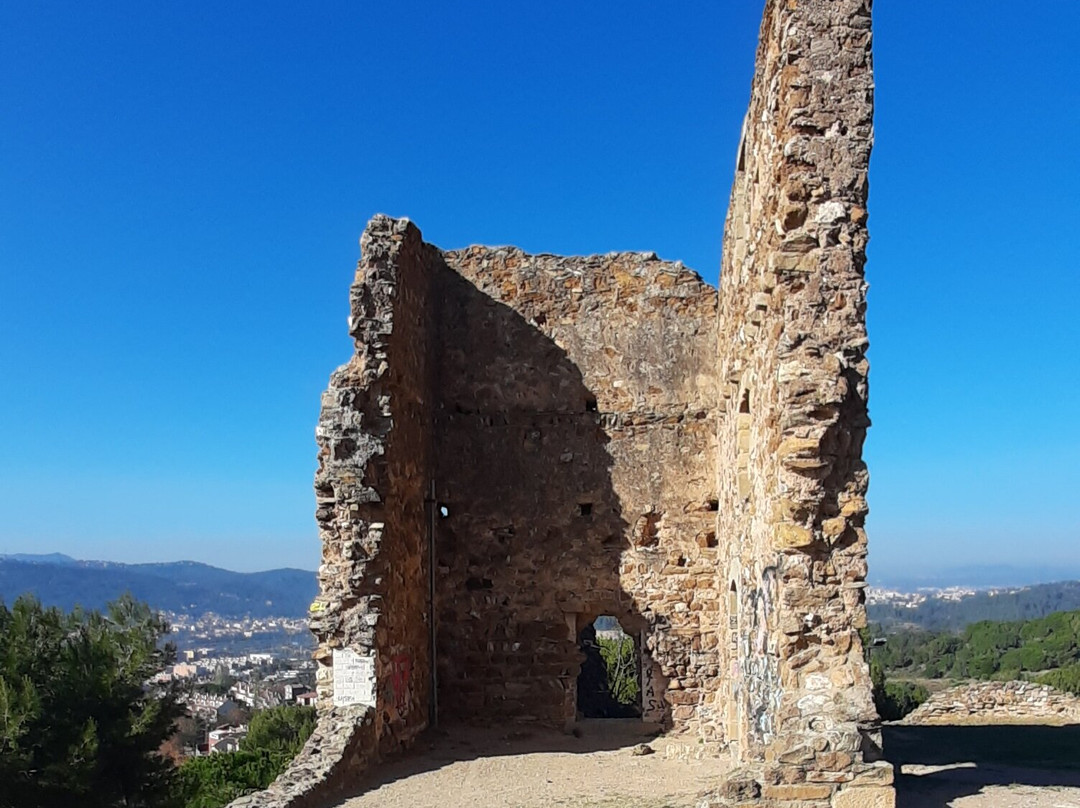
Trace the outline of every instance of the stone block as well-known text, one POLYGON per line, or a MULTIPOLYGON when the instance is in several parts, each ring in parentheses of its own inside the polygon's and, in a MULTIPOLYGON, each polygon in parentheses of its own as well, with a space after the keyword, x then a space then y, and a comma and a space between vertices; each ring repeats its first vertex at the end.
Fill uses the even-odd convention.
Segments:
POLYGON ((776 526, 774 536, 774 548, 779 549, 784 549, 805 547, 814 544, 813 532, 809 528, 791 523, 782 523, 776 526))
MULTIPOLYGON (((762 796, 766 799, 781 801, 800 801, 828 799, 834 793, 834 786, 827 784, 807 784, 777 785, 767 785, 762 788, 762 796)), ((871 804, 866 808, 879 808, 871 804)), ((863 808, 854 805, 848 808, 863 808)))
POLYGON ((832 803, 832 808, 896 808, 896 796, 895 789, 891 786, 850 786, 844 787, 833 796, 832 803))
POLYGON ((893 785, 895 777, 895 770, 893 765, 887 761, 882 760, 869 764, 858 766, 853 770, 854 776, 851 785, 856 786, 874 785, 878 786, 893 785))

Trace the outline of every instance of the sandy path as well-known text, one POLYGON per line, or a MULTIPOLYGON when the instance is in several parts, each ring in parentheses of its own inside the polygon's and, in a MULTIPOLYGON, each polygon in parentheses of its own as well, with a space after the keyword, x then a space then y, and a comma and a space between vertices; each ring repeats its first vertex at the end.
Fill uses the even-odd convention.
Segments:
POLYGON ((340 804, 342 808, 544 808, 551 806, 602 808, 694 808, 700 793, 722 781, 723 768, 719 761, 680 760, 674 757, 678 740, 644 738, 641 723, 589 722, 578 737, 540 729, 518 730, 481 730, 463 727, 424 740, 413 753, 383 766, 367 781, 365 792, 340 804), (653 755, 633 756, 633 746, 646 741, 657 751, 653 755))

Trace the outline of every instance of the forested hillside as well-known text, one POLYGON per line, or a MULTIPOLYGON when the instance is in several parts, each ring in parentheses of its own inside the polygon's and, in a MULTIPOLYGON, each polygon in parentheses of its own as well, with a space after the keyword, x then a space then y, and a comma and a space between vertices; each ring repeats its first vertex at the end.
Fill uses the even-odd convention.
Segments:
POLYGON ((1018 621, 983 621, 972 624, 959 633, 903 629, 887 633, 887 644, 873 650, 874 658, 890 675, 905 678, 1017 679, 1031 678, 1074 691, 1080 683, 1080 611, 1056 613, 1039 619, 1018 621))

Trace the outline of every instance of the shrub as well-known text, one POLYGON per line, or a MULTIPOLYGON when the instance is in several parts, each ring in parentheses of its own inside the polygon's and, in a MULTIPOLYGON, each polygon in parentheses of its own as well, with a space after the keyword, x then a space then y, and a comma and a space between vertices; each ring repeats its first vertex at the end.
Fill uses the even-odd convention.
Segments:
POLYGON ((183 808, 221 808, 240 796, 266 788, 284 771, 314 730, 316 719, 316 708, 296 705, 285 705, 258 712, 251 719, 248 734, 241 743, 241 751, 215 754, 186 761, 181 765, 176 795, 183 808))
POLYGON ((915 710, 919 706, 928 699, 930 694, 926 687, 916 683, 904 681, 893 681, 884 683, 883 690, 874 692, 875 703, 882 720, 899 720, 915 710))
POLYGON ((1051 686, 1074 695, 1080 695, 1080 664, 1075 664, 1044 673, 1036 678, 1037 683, 1051 686))
POLYGON ((187 760, 180 766, 177 794, 184 808, 221 808, 237 798, 254 791, 265 789, 287 765, 288 759, 265 750, 253 752, 244 751, 214 754, 187 760))
POLYGON ((251 719, 247 736, 242 742, 241 747, 247 751, 258 751, 262 750, 286 756, 289 761, 298 753, 314 729, 316 721, 316 711, 314 707, 295 705, 283 705, 258 712, 251 719))

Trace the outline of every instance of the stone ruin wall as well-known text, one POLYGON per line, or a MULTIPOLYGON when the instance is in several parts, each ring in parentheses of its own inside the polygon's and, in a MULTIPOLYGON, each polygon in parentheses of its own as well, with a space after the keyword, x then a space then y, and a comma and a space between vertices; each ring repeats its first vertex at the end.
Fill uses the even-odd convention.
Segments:
POLYGON ((361 240, 362 254, 350 292, 349 333, 356 349, 352 359, 332 373, 316 430, 318 468, 315 478, 316 515, 323 551, 318 574, 320 593, 310 608, 310 626, 317 639, 317 685, 319 720, 314 733, 289 769, 265 791, 236 800, 230 808, 318 808, 353 786, 364 769, 408 744, 430 721, 429 575, 427 529, 430 519, 427 484, 432 474, 433 365, 428 345, 432 337, 432 281, 442 263, 438 250, 423 242, 417 229, 406 221, 377 216, 367 227, 361 240), (343 652, 372 662, 371 691, 361 700, 340 705, 335 697, 334 666, 343 667, 343 652))
POLYGON ((432 469, 432 437, 427 425, 433 414, 432 366, 427 346, 431 325, 430 283, 439 255, 405 224, 381 217, 368 226, 361 242, 363 255, 350 294, 349 332, 357 349, 353 358, 332 374, 317 428, 319 466, 315 483, 318 522, 324 557, 319 569, 320 594, 312 608, 311 626, 319 642, 315 657, 320 663, 317 689, 323 706, 333 702, 333 649, 348 648, 361 655, 376 657, 375 678, 384 685, 377 690, 374 719, 377 735, 404 740, 427 723, 429 670, 428 611, 427 483, 432 469))
POLYGON ((651 692, 643 699, 647 718, 683 729, 711 725, 718 716, 716 629, 719 608, 712 580, 718 554, 715 530, 715 290, 680 265, 633 253, 571 258, 477 247, 443 254, 449 268, 439 284, 438 413, 436 420, 436 488, 450 515, 439 520, 436 544, 440 714, 472 720, 533 719, 561 727, 574 723, 576 680, 580 668, 579 631, 600 615, 615 615, 629 633, 644 635, 651 692))
POLYGON ((865 625, 867 472, 860 455, 867 427, 866 288, 864 277, 869 157, 874 133, 870 0, 775 0, 766 4, 749 111, 746 117, 726 227, 721 275, 719 352, 722 398, 719 437, 718 531, 724 555, 720 569, 727 598, 724 679, 728 737, 741 762, 765 763, 763 793, 768 799, 837 800, 836 805, 891 802, 891 769, 870 765, 881 745, 858 629, 865 625), (842 795, 832 793, 843 784, 859 785, 842 795))
POLYGON ((568 258, 481 246, 446 253, 426 244, 408 221, 376 217, 366 229, 351 303, 356 356, 331 377, 318 427, 317 517, 325 551, 311 624, 318 640, 320 726, 293 768, 254 805, 307 805, 355 780, 367 764, 408 744, 433 714, 431 626, 434 620, 438 716, 484 721, 526 720, 565 727, 573 723, 578 631, 599 614, 611 614, 645 641, 652 694, 646 717, 728 749, 746 765, 714 802, 890 807, 891 767, 871 764, 880 742, 857 630, 864 623, 866 474, 860 455, 867 422, 864 253, 873 89, 869 0, 769 0, 726 229, 720 296, 690 271, 642 253, 568 258), (349 651, 370 662, 372 690, 364 704, 339 705, 333 675, 349 651))
POLYGON ((612 614, 645 639, 656 689, 649 719, 686 729, 716 701, 716 624, 719 607, 712 583, 718 551, 715 530, 715 291, 687 269, 640 253, 570 258, 477 247, 445 254, 423 243, 418 229, 406 221, 377 217, 365 231, 350 320, 358 355, 333 375, 319 426, 318 516, 324 547, 320 595, 311 621, 319 636, 320 696, 328 709, 333 699, 333 649, 344 648, 379 657, 376 679, 387 682, 375 711, 378 735, 411 725, 406 717, 427 716, 430 667, 422 650, 428 641, 428 525, 434 525, 439 716, 486 721, 513 718, 564 727, 574 723, 579 631, 601 614, 612 614))
POLYGON ((907 725, 951 725, 1047 724, 1054 725, 1080 724, 1080 698, 1052 687, 1023 681, 979 682, 955 687, 936 693, 899 723, 907 725))
POLYGON ((766 10, 752 104, 747 117, 726 229, 721 289, 720 346, 724 404, 720 430, 720 522, 731 601, 737 606, 729 627, 731 730, 749 756, 759 755, 780 737, 793 745, 813 737, 857 736, 854 722, 874 719, 857 630, 866 621, 863 606, 866 546, 863 524, 867 475, 859 457, 866 426, 866 353, 864 260, 868 155, 871 141, 870 15, 851 14, 865 3, 830 0, 798 14, 774 2, 766 10), (830 718, 818 729, 798 700, 810 696, 830 718), (849 723, 836 726, 835 716, 847 716, 849 723))

